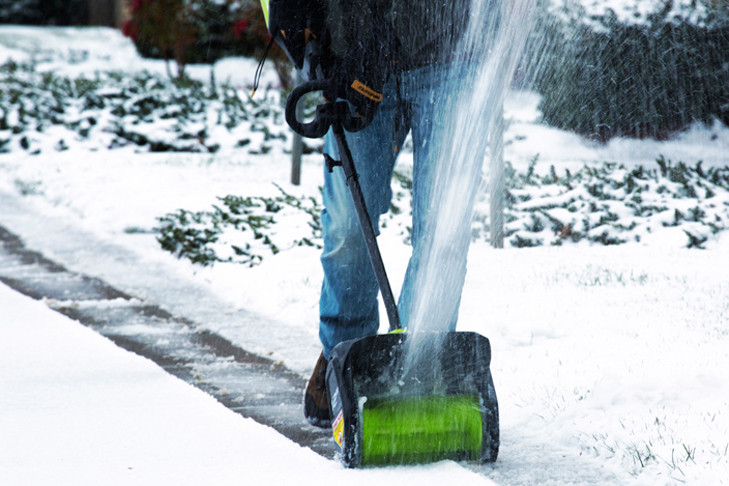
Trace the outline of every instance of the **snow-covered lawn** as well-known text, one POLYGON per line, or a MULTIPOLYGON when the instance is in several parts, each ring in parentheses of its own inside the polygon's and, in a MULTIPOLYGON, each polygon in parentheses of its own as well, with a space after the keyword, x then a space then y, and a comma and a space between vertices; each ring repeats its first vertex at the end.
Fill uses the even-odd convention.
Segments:
MULTIPOLYGON (((492 368, 501 411, 502 446, 497 464, 470 471, 454 464, 350 472, 231 412, 143 360, 119 350, 91 332, 0 286, 2 338, 0 355, 0 480, 3 484, 182 483, 268 483, 266 472, 282 484, 322 482, 436 484, 444 482, 515 484, 713 484, 729 482, 729 236, 725 230, 710 236, 704 250, 688 249, 668 238, 670 227, 649 240, 608 247, 583 243, 551 247, 493 250, 482 239, 473 243, 458 328, 488 335, 493 345, 492 368)), ((98 276, 137 297, 190 317, 251 351, 272 356, 306 377, 319 352, 316 324, 320 271, 315 247, 289 248, 253 267, 226 263, 202 269, 162 251, 154 237, 157 218, 178 209, 205 210, 224 195, 267 196, 279 194, 276 184, 292 195, 317 196, 323 168, 316 153, 304 158, 302 186, 289 185, 289 156, 280 143, 263 155, 224 147, 215 153, 152 153, 138 145, 92 151, 80 143, 60 152, 45 140, 47 149, 36 155, 16 147, 0 156, 0 224, 23 237, 27 245, 77 271, 98 276), (246 322, 232 319, 241 308, 251 313, 246 322)), ((534 93, 510 93, 507 104, 506 160, 523 173, 538 153, 537 169, 547 173, 551 164, 561 173, 608 162, 655 169, 658 156, 693 166, 728 167, 729 128, 719 125, 693 128, 668 142, 617 140, 602 146, 539 124, 534 93)), ((37 68, 77 74, 110 69, 164 71, 159 63, 139 59, 119 33, 104 29, 40 29, 1 27, 0 58, 37 59, 37 68)), ((403 277, 409 251, 398 224, 388 224, 379 240, 395 289, 403 277)), ((246 87, 252 75, 253 61, 221 62, 216 78, 246 87)), ((203 82, 210 78, 207 67, 190 69, 203 82)))

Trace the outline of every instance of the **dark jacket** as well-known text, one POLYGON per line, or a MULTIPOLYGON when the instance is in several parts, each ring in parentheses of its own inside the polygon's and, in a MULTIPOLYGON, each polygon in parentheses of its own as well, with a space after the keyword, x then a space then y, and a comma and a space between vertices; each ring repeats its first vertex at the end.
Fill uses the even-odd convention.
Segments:
MULTIPOLYGON (((457 44, 467 25, 471 0, 328 0, 328 11, 327 26, 331 35, 332 50, 335 55, 342 57, 359 43, 373 36, 383 38, 377 29, 390 28, 398 41, 397 56, 400 65, 405 69, 423 66, 433 63, 450 61, 457 57, 456 49, 457 44)), ((393 45, 382 45, 381 49, 394 49, 393 45)))

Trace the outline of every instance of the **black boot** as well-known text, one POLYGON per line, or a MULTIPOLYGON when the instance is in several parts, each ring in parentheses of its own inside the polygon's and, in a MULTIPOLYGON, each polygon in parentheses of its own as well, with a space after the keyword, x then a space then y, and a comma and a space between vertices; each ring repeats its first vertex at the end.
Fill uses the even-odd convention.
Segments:
POLYGON ((304 397, 304 414, 309 423, 317 427, 326 428, 330 427, 330 413, 328 397, 326 388, 325 375, 328 363, 322 352, 317 362, 313 373, 308 383, 304 397))

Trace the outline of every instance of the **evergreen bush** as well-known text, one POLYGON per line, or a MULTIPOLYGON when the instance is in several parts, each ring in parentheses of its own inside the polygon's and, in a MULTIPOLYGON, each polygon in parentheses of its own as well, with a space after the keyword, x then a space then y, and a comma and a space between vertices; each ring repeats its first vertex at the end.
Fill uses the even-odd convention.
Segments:
MULTIPOLYGON (((568 243, 588 242, 592 244, 615 245, 631 242, 640 242, 645 238, 666 228, 686 236, 685 244, 686 248, 702 248, 709 238, 729 228, 729 167, 703 168, 701 161, 692 167, 682 162, 674 163, 660 155, 656 160, 657 168, 638 166, 630 168, 613 163, 604 163, 598 166, 585 166, 574 174, 568 170, 562 176, 552 167, 549 175, 541 178, 533 176, 536 157, 525 174, 519 173, 507 165, 505 224, 505 235, 512 247, 559 246, 568 243)), ((486 234, 488 226, 488 209, 477 207, 475 214, 475 227, 486 234)))
POLYGON ((676 15, 672 1, 666 0, 663 10, 647 16, 642 22, 625 21, 609 10, 604 15, 587 18, 584 12, 571 12, 571 17, 551 11, 542 16, 533 34, 523 66, 537 66, 525 75, 525 80, 543 96, 540 108, 547 123, 601 141, 620 136, 628 137, 665 139, 695 122, 712 123, 715 118, 729 125, 729 17, 726 3, 707 8, 707 14, 698 22, 695 17, 676 15))
MULTIPOLYGON (((175 61, 178 68, 178 77, 184 77, 184 66, 189 63, 213 63, 221 58, 233 56, 261 57, 269 38, 260 3, 256 0, 128 0, 131 17, 123 27, 124 34, 132 38, 141 56, 175 61)), ((291 86, 290 69, 286 56, 280 48, 274 46, 268 56, 275 65, 283 86, 291 86)))
POLYGON ((275 255, 286 249, 302 246, 311 246, 321 249, 321 208, 316 199, 309 197, 298 197, 287 193, 277 186, 281 194, 273 197, 246 197, 230 195, 218 198, 221 204, 213 205, 212 210, 194 212, 182 209, 158 218, 159 223, 157 240, 163 249, 176 256, 204 266, 220 262, 230 262, 254 266, 262 262, 264 255, 275 255))
POLYGON ((0 0, 0 24, 43 25, 54 25, 65 26, 86 24, 88 20, 87 0, 0 0))
MULTIPOLYGON (((106 150, 134 146, 143 151, 213 152, 234 150, 238 153, 260 154, 273 150, 288 150, 290 131, 284 121, 283 98, 278 90, 265 91, 252 100, 246 93, 225 83, 219 86, 186 79, 171 79, 145 72, 130 75, 122 72, 98 72, 92 77, 69 77, 49 71, 39 71, 32 63, 19 63, 11 60, 0 67, 0 154, 20 149, 29 154, 49 153, 64 148, 85 147, 89 150, 106 150), (51 133, 64 140, 53 147, 47 139, 51 133)), ((316 150, 313 142, 305 142, 305 152, 316 150)))

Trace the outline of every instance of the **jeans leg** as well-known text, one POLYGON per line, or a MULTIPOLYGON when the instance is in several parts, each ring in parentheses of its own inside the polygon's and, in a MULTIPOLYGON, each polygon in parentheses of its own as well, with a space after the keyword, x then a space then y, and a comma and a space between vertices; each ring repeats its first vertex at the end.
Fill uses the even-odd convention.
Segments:
POLYGON ((448 110, 439 102, 449 91, 448 70, 433 66, 403 74, 403 81, 412 109, 412 125, 414 148, 413 198, 413 226, 411 237, 413 252, 409 262, 399 301, 400 318, 410 330, 454 331, 456 327, 462 289, 465 281, 467 257, 471 236, 470 223, 481 164, 475 160, 467 163, 473 169, 465 178, 468 183, 463 185, 464 175, 455 173, 448 156, 452 151, 443 148, 454 142, 445 138, 448 110))
MULTIPOLYGON (((324 174, 322 223, 324 244, 321 260, 324 276, 320 299, 320 328, 319 333, 325 356, 329 357, 332 348, 340 342, 376 334, 379 328, 378 305, 377 297, 379 290, 348 187, 341 167, 335 167, 332 174, 325 170, 324 174)), ((391 197, 391 179, 396 157, 395 145, 401 146, 405 136, 395 123, 395 106, 394 83, 389 83, 385 92, 385 97, 373 122, 361 132, 346 134, 348 142, 359 177, 359 181, 375 232, 379 234, 378 225, 379 216, 388 211, 391 197)), ((325 152, 337 160, 338 153, 333 135, 330 131, 325 138, 325 152)))

